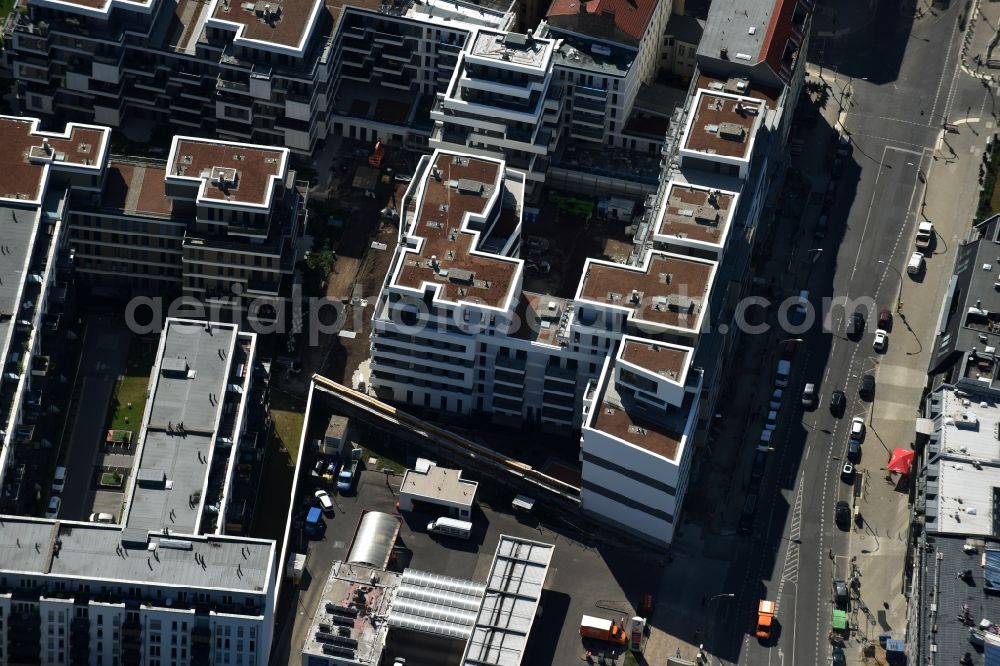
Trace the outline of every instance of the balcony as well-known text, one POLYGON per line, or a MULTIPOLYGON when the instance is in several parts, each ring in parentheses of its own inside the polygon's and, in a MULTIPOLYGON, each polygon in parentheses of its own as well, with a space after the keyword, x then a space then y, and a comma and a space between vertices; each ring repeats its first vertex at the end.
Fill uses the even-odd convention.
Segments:
POLYGON ((225 79, 220 76, 217 78, 216 87, 217 91, 240 92, 249 92, 249 84, 225 79))
POLYGON ((598 88, 578 85, 574 89, 574 102, 581 96, 588 97, 606 102, 608 91, 604 88, 598 88))

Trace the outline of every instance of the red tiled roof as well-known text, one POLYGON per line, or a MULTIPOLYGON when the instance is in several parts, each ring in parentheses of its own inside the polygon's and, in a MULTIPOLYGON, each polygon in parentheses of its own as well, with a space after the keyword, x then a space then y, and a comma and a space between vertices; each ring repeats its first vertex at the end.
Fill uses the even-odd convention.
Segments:
POLYGON ((572 16, 585 12, 596 17, 607 17, 613 20, 616 27, 623 32, 637 40, 641 40, 657 5, 658 0, 593 0, 581 2, 581 0, 553 0, 546 17, 572 16))
POLYGON ((758 61, 764 60, 776 74, 780 75, 785 49, 793 33, 793 16, 798 0, 775 0, 775 10, 772 12, 765 37, 758 55, 758 61))

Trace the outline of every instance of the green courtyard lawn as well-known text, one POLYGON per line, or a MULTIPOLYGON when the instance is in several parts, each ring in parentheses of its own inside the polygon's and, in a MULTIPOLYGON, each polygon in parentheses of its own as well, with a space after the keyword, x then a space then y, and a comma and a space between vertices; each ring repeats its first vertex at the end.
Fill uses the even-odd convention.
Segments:
POLYGON ((119 380, 109 410, 111 414, 109 429, 139 431, 147 397, 151 369, 155 360, 156 344, 134 336, 130 341, 126 372, 119 380))

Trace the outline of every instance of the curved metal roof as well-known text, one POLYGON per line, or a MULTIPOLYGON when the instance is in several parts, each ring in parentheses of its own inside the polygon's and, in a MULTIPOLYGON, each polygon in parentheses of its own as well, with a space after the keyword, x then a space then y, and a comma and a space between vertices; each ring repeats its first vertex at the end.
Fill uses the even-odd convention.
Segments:
POLYGON ((387 513, 371 511, 363 515, 358 528, 347 559, 350 564, 361 564, 382 569, 386 568, 400 528, 400 519, 387 513))

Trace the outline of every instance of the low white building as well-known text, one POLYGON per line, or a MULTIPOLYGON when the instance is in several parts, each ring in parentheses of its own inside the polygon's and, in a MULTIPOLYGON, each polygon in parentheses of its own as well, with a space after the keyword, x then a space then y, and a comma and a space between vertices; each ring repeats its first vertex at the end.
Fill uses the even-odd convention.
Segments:
POLYGON ((462 470, 446 469, 429 460, 418 458, 415 468, 407 470, 402 481, 398 497, 399 511, 411 511, 424 505, 446 509, 450 517, 470 521, 478 483, 461 479, 462 470))

